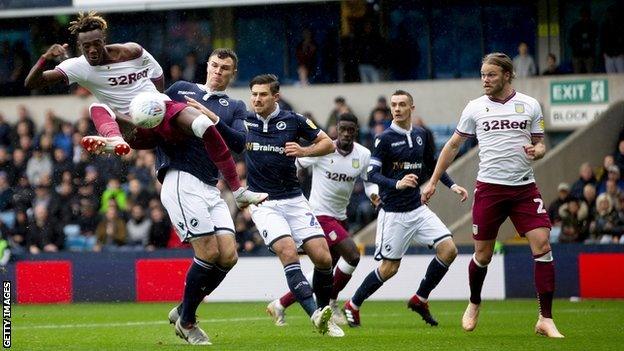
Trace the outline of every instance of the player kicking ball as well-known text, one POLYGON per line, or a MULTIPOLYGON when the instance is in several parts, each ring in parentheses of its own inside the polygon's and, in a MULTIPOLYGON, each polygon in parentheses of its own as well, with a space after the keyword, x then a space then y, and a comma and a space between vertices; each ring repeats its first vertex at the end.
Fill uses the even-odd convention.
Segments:
MULTIPOLYGON (((356 180, 361 177, 364 181, 365 192, 375 206, 379 205, 378 185, 367 182, 367 171, 370 160, 370 151, 355 141, 359 128, 357 118, 351 114, 344 114, 338 117, 337 125, 338 137, 334 142, 337 150, 333 153, 318 157, 303 157, 296 160, 298 168, 303 169, 312 168, 312 186, 310 196, 310 204, 322 228, 332 256, 332 260, 335 265, 333 283, 329 304, 332 309, 334 322, 338 324, 346 324, 346 320, 337 303, 337 295, 342 291, 349 281, 360 260, 359 252, 347 229, 347 218, 346 211, 356 180)), ((273 301, 267 306, 267 311, 273 318, 276 325, 281 326, 285 325, 285 309, 297 301, 292 292, 288 292, 280 298, 273 301)), ((306 276, 308 282, 312 283, 311 277, 306 276)))
POLYGON ((179 143, 190 137, 197 137, 203 140, 205 150, 212 161, 218 167, 235 196, 238 205, 243 206, 260 202, 266 199, 266 194, 253 193, 241 186, 232 157, 225 143, 210 118, 184 103, 172 101, 163 94, 166 109, 163 121, 157 127, 150 129, 135 129, 131 123, 124 123, 124 116, 128 115, 130 103, 140 93, 158 93, 164 90, 163 70, 156 60, 137 43, 107 44, 106 39, 107 22, 95 12, 79 13, 78 18, 70 23, 69 31, 77 37, 77 45, 83 55, 65 60, 51 70, 45 69, 49 61, 66 58, 68 45, 54 44, 46 51, 32 68, 25 80, 25 87, 35 89, 63 82, 67 84, 77 83, 86 88, 100 101, 89 107, 90 116, 100 136, 85 136, 80 143, 88 151, 94 153, 106 152, 121 155, 129 154, 131 145, 123 139, 118 122, 126 124, 126 129, 132 129, 134 148, 141 149, 154 148, 160 139, 171 144, 179 143))
MULTIPOLYGON (((376 137, 367 179, 379 185, 382 204, 377 221, 375 260, 382 261, 381 265, 366 277, 351 299, 345 303, 343 310, 350 327, 361 326, 360 312, 363 302, 375 292, 389 279, 397 273, 402 258, 413 240, 424 246, 435 249, 436 255, 431 261, 416 293, 408 302, 407 307, 418 313, 427 324, 437 327, 438 323, 429 312, 428 299, 430 293, 444 277, 458 253, 449 230, 435 214, 425 204, 421 203, 418 181, 434 168, 436 163, 434 155, 435 148, 433 143, 422 128, 411 126, 411 116, 414 109, 412 96, 407 91, 398 90, 391 96, 391 110, 393 118, 391 126, 376 137)), ((453 182, 446 172, 442 177, 443 183, 460 196, 462 202, 467 198, 466 190, 453 182)))

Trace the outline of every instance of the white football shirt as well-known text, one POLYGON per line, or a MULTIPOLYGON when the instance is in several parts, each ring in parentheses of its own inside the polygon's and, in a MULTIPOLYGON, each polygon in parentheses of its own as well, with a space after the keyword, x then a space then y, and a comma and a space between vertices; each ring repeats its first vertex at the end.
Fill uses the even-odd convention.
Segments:
POLYGON ((509 98, 504 101, 493 100, 485 95, 469 102, 462 114, 456 130, 457 134, 466 137, 476 137, 479 143, 479 156, 480 160, 477 180, 488 183, 507 185, 522 185, 534 182, 534 174, 523 146, 531 143, 531 136, 544 136, 544 123, 541 108, 537 100, 522 93, 514 92, 509 98))
MULTIPOLYGON (((309 201, 314 211, 314 215, 321 215, 330 216, 342 220, 346 219, 346 209, 356 181, 359 177, 366 181, 366 176, 371 154, 370 151, 359 143, 354 143, 354 147, 351 153, 345 156, 341 155, 337 150, 333 153, 324 156, 316 157, 308 157, 298 158, 296 163, 298 167, 305 168, 312 167, 312 183, 310 197, 309 201)), ((367 194, 373 193, 378 194, 378 189, 371 183, 366 184, 367 190, 367 194)))
POLYGON ((140 56, 131 60, 95 66, 91 66, 83 55, 79 57, 70 58, 60 63, 55 69, 61 72, 66 78, 68 84, 77 83, 87 89, 101 102, 124 114, 128 114, 130 101, 141 92, 150 92, 159 93, 151 80, 161 77, 163 73, 162 68, 149 52, 143 49, 140 56))

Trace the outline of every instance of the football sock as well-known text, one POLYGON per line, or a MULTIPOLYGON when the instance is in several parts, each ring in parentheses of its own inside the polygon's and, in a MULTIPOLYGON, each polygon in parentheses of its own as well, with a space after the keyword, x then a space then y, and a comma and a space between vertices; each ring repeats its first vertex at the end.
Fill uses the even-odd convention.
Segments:
POLYGON ((352 305, 355 304, 358 308, 362 305, 364 301, 380 288, 384 283, 379 274, 378 269, 373 270, 365 279, 355 293, 351 300, 352 305))
POLYGON ((291 305, 297 301, 294 294, 290 291, 287 292, 287 293, 282 296, 279 300, 281 305, 285 308, 289 307, 291 305))
POLYGON ((330 295, 332 291, 333 279, 332 268, 323 269, 315 267, 314 269, 313 282, 313 288, 317 303, 317 308, 323 308, 329 304, 330 295))
POLYGON ((181 312, 181 322, 183 326, 187 326, 196 322, 196 310, 206 294, 205 292, 215 269, 215 265, 211 263, 202 260, 194 256, 193 261, 187 273, 181 312))
POLYGON ((416 293, 420 298, 428 299, 430 293, 439 283, 448 271, 449 267, 446 265, 436 256, 430 263, 427 269, 425 276, 422 281, 416 293))
POLYGON ((210 280, 205 283, 205 288, 204 292, 206 296, 210 295, 221 283, 224 279, 228 273, 230 269, 221 266, 215 263, 213 271, 212 269, 210 280))
POLYGON ((236 167, 230 152, 222 137, 218 132, 215 126, 208 127, 202 137, 204 142, 205 148, 211 161, 215 164, 223 176, 231 191, 234 191, 241 187, 239 177, 236 171, 236 167))
POLYGON ((469 275, 470 297, 470 302, 477 304, 481 304, 481 293, 483 285, 487 272, 487 265, 484 266, 477 263, 474 254, 469 264, 469 275))
POLYGON ((549 252, 539 255, 534 255, 534 276, 540 310, 541 315, 546 318, 552 318, 552 304, 555 287, 555 274, 553 258, 550 250, 549 252))
POLYGON ((118 125, 115 121, 115 116, 110 114, 112 113, 109 110, 102 106, 97 105, 93 104, 89 109, 91 118, 94 124, 97 131, 101 136, 106 137, 122 136, 120 129, 118 125))
POLYGON ((342 291, 347 284, 349 282, 356 267, 351 265, 341 258, 338 262, 336 268, 334 272, 334 277, 332 291, 330 297, 331 300, 336 300, 338 295, 340 291, 342 291))
POLYGON ((288 285, 291 291, 294 295, 296 299, 301 305, 310 317, 318 307, 314 299, 312 290, 309 284, 301 270, 300 264, 298 263, 287 264, 284 268, 285 273, 288 285))

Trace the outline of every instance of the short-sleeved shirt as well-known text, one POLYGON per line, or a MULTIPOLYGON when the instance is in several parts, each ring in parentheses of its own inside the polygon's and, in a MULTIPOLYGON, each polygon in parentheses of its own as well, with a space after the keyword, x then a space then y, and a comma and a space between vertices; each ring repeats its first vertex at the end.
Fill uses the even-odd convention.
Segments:
POLYGON ((77 83, 90 91, 101 102, 124 114, 128 113, 131 100, 141 92, 148 92, 159 93, 151 79, 162 78, 163 72, 161 67, 148 51, 143 49, 141 54, 137 58, 125 61, 95 66, 90 65, 84 56, 70 58, 57 65, 55 69, 63 74, 68 84, 77 83))
POLYGON ((312 167, 312 183, 310 196, 309 200, 316 216, 328 216, 343 220, 347 218, 346 211, 347 206, 354 187, 355 181, 359 178, 366 180, 367 178, 366 174, 370 159, 371 152, 360 144, 354 143, 353 149, 348 155, 343 155, 337 150, 333 153, 318 157, 308 157, 298 158, 297 162, 300 167, 305 168, 312 167))
POLYGON ((300 138, 310 141, 314 141, 321 131, 311 120, 291 111, 282 111, 277 105, 276 110, 265 119, 254 113, 248 114, 245 123, 247 129, 246 144, 246 161, 248 172, 247 180, 249 189, 256 192, 265 192, 269 194, 269 200, 275 200, 293 198, 303 194, 296 173, 295 157, 286 156, 285 147, 286 142, 299 142, 300 138))
POLYGON ((466 137, 477 137, 479 144, 479 152, 480 162, 477 180, 486 183, 506 185, 522 185, 534 182, 534 175, 531 166, 523 147, 531 142, 532 137, 543 136, 544 130, 544 123, 541 108, 537 100, 522 93, 514 92, 510 97, 504 100, 494 100, 485 95, 468 103, 463 112, 456 130, 457 134, 466 137))

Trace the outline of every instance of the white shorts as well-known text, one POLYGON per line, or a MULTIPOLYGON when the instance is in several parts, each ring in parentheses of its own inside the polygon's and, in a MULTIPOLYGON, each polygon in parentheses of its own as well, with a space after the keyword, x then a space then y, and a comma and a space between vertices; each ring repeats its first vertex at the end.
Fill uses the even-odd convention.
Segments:
POLYGON ((437 216, 434 212, 429 209, 425 204, 409 212, 386 212, 382 209, 380 210, 377 221, 375 259, 401 260, 413 240, 424 246, 431 248, 436 247, 438 243, 444 240, 452 238, 450 231, 437 216))
POLYGON ((308 240, 317 237, 324 238, 324 233, 307 200, 302 194, 300 196, 292 198, 280 200, 268 200, 257 206, 250 206, 251 215, 254 222, 266 245, 270 248, 275 241, 287 236, 291 236, 298 248, 308 240))
POLYGON ((191 174, 173 169, 168 170, 163 183, 160 196, 178 236, 182 242, 187 242, 197 237, 218 233, 235 234, 233 221, 228 207, 225 201, 221 198, 219 189, 203 182, 191 174))

